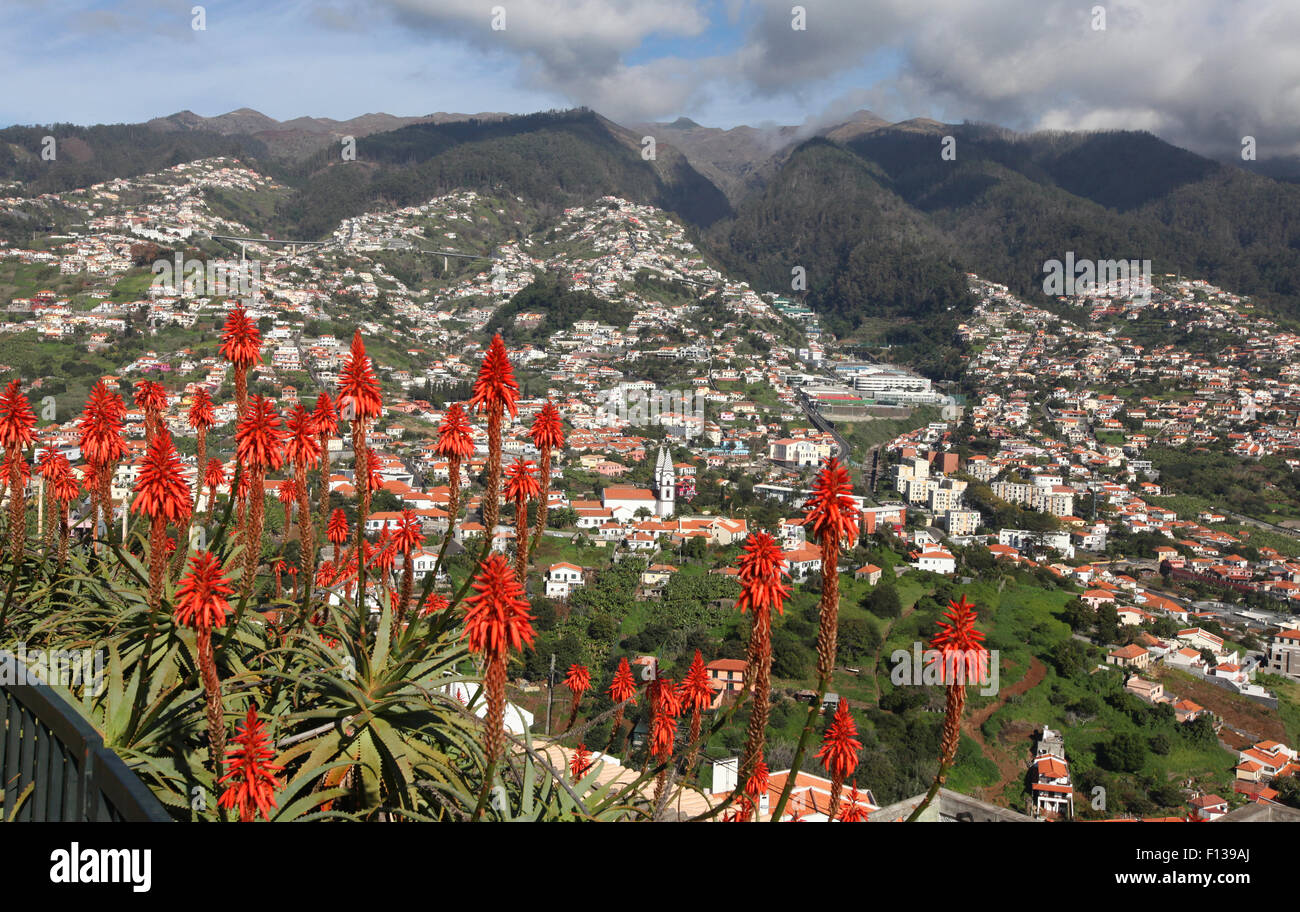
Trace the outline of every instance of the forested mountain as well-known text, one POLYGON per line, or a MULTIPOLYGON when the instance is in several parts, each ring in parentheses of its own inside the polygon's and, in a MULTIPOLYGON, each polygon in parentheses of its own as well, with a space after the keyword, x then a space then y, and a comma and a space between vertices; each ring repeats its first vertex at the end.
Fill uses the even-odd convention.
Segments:
POLYGON ((894 126, 859 129, 842 142, 820 137, 795 148, 763 189, 737 204, 735 217, 717 223, 707 234, 709 246, 729 267, 764 288, 790 290, 793 266, 807 270, 807 299, 834 333, 860 332, 882 343, 947 345, 952 317, 967 306, 961 272, 977 272, 1032 297, 1041 297, 1044 263, 1073 251, 1077 259, 1151 259, 1153 272, 1191 274, 1260 299, 1291 318, 1300 318, 1300 188, 1205 159, 1141 132, 1013 134, 1000 128, 915 121, 894 126), (955 159, 941 156, 944 136, 955 139, 955 159))
POLYGON ((890 125, 866 111, 819 129, 815 138, 795 144, 802 127, 714 130, 687 120, 625 129, 587 109, 442 121, 437 114, 392 130, 385 114, 340 123, 303 119, 278 124, 327 137, 346 124, 378 131, 356 137, 356 159, 344 162, 333 139, 306 156, 263 143, 278 123, 246 109, 211 119, 177 114, 146 125, 19 127, 0 130, 0 179, 24 180, 26 193, 52 192, 216 155, 235 155, 290 187, 262 228, 279 236, 324 237, 343 219, 379 207, 409 205, 460 188, 509 193, 527 199, 540 219, 609 194, 662 207, 697 228, 704 251, 761 290, 802 293, 836 335, 852 334, 926 357, 939 373, 951 359, 951 330, 969 303, 963 272, 978 272, 1023 294, 1040 297, 1044 263, 1073 251, 1077 259, 1150 259, 1155 273, 1183 272, 1256 297, 1285 316, 1300 317, 1300 186, 1206 159, 1142 132, 1020 134, 979 124, 944 124, 922 119, 890 125), (40 158, 41 138, 56 135, 59 155, 52 163, 40 158), (656 135, 655 158, 642 158, 642 136, 656 135), (953 138, 955 156, 941 156, 945 136, 953 138), (806 290, 792 284, 797 266, 805 272, 806 290))
POLYGON ((642 159, 639 137, 586 109, 563 112, 548 112, 488 122, 473 120, 441 124, 417 124, 358 140, 356 161, 342 161, 338 149, 325 149, 278 175, 299 189, 279 210, 279 229, 316 237, 331 231, 340 219, 383 205, 409 205, 458 188, 509 192, 542 206, 563 207, 582 204, 609 193, 674 212, 691 224, 708 225, 731 212, 724 195, 692 167, 683 155, 665 144, 658 144, 654 161, 642 159))
POLYGON ((43 126, 13 126, 0 130, 0 180, 18 180, 24 182, 24 193, 32 195, 70 190, 121 177, 130 177, 155 171, 193 160, 223 156, 245 159, 267 159, 267 148, 261 141, 246 135, 226 135, 200 130, 163 133, 143 124, 80 126, 65 124, 43 126), (45 136, 55 137, 54 157, 51 161, 42 157, 45 136))

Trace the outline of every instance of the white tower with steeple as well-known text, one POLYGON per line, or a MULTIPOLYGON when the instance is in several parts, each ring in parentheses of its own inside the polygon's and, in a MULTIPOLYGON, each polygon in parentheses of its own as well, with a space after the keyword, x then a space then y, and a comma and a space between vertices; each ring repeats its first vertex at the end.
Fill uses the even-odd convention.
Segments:
POLYGON ((654 490, 656 501, 656 515, 661 518, 672 515, 675 507, 675 474, 671 454, 666 445, 661 445, 658 452, 654 476, 654 490))

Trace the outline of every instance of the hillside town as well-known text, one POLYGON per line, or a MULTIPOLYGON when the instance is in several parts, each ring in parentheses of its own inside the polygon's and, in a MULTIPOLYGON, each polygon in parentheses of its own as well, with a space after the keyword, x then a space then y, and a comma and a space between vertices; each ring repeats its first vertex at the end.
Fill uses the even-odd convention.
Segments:
MULTIPOLYGON (((610 196, 545 218, 527 200, 463 191, 345 219, 324 242, 267 238, 233 214, 276 198, 282 187, 232 159, 209 159, 60 194, 0 197, 0 211, 35 213, 59 226, 26 246, 0 246, 1 373, 21 377, 41 415, 40 444, 84 472, 79 405, 94 378, 129 402, 141 381, 161 383, 167 399, 157 418, 177 441, 197 513, 231 501, 236 474, 234 368, 216 349, 227 311, 241 305, 263 333, 262 356, 247 375, 248 389, 284 411, 336 390, 356 331, 365 337, 384 397, 366 444, 378 486, 363 531, 382 541, 414 515, 426 541, 405 556, 416 584, 450 592, 454 567, 481 541, 503 556, 517 552, 520 521, 509 512, 487 528, 480 483, 491 457, 488 429, 473 426, 473 454, 462 462, 439 454, 436 431, 477 374, 491 334, 502 333, 524 391, 501 431, 506 459, 541 460, 529 426, 549 401, 569 428, 549 468, 546 523, 526 592, 550 614, 546 656, 513 669, 517 717, 535 727, 555 688, 554 654, 599 663, 625 653, 644 667, 704 649, 716 713, 746 684, 750 659, 735 629, 736 572, 729 564, 755 531, 773 532, 789 583, 811 602, 828 558, 803 522, 816 471, 833 456, 850 466, 861 524, 836 565, 866 643, 836 670, 845 692, 825 694, 828 716, 842 699, 920 710, 883 681, 889 649, 967 586, 999 600, 998 615, 1041 610, 1055 650, 1015 657, 1016 685, 1028 689, 1049 662, 1059 681, 1114 680, 1105 708, 1058 688, 1074 727, 1015 717, 1007 693, 980 706, 999 721, 965 733, 985 761, 964 795, 953 789, 931 809, 937 820, 973 812, 991 819, 1161 818, 1171 806, 1198 820, 1224 819, 1253 805, 1284 806, 1299 768, 1294 712, 1300 665, 1300 496, 1281 492, 1300 462, 1300 342, 1241 297, 1197 279, 1166 275, 1147 296, 1081 295, 1044 310, 975 275, 968 276, 974 307, 957 334, 969 352, 962 383, 940 382, 838 345, 797 297, 753 288, 706 260, 680 222, 659 209, 610 196), (1143 810, 1091 808, 1071 755, 1088 744, 1090 776, 1143 770, 1111 760, 1092 721, 1130 697, 1199 733, 1196 766, 1174 771, 1190 785, 1143 810), (1186 486, 1191 474, 1169 454, 1263 466, 1279 495, 1274 513, 1186 486), (190 410, 201 393, 218 403, 206 446, 224 462, 214 484, 201 483, 190 410), (539 276, 553 276, 581 307, 566 314, 527 304, 539 276), (604 609, 596 596, 630 573, 626 601, 645 609, 604 609), (448 566, 441 538, 453 525, 448 566)), ((108 505, 125 538, 151 428, 144 407, 125 411, 126 451, 111 478, 108 505)), ((826 819, 831 783, 783 757, 758 803, 760 819, 795 776, 787 819, 826 819)), ((853 801, 872 822, 905 818, 918 783, 902 778, 888 786, 862 779, 853 801)), ((351 501, 359 491, 351 439, 328 439, 328 500, 351 501)), ((290 535, 289 467, 262 478, 273 534, 290 535)), ((736 788, 736 742, 710 763, 700 809, 736 788)), ((791 702, 812 693, 799 643, 774 673, 791 702)), ((74 507, 73 534, 98 535, 87 497, 74 507)), ((40 503, 42 479, 34 473, 18 495, 40 503)), ((630 775, 611 754, 600 776, 630 775)))

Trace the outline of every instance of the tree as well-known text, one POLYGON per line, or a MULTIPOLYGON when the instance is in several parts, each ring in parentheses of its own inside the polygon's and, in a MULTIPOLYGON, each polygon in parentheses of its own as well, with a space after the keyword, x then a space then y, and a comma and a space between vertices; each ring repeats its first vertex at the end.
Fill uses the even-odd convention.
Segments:
POLYGON ((1278 793, 1278 800, 1282 803, 1294 808, 1300 809, 1300 777, 1290 776, 1275 780, 1274 787, 1278 793))
POLYGON ((901 602, 896 588, 892 583, 880 582, 869 594, 865 599, 863 607, 878 617, 887 619, 899 617, 901 613, 901 602))
POLYGON ((1101 743, 1097 749, 1097 761, 1104 768, 1117 772, 1135 772, 1141 769, 1147 760, 1148 746, 1141 736, 1130 732, 1122 732, 1113 736, 1109 741, 1101 743))
POLYGON ((1119 638, 1119 622, 1117 610, 1113 604, 1107 603, 1100 606, 1097 613, 1097 629, 1099 638, 1106 643, 1116 642, 1119 638))
POLYGON ((845 618, 840 621, 838 637, 839 648, 846 658, 856 659, 874 656, 881 644, 881 637, 869 621, 863 618, 845 618))

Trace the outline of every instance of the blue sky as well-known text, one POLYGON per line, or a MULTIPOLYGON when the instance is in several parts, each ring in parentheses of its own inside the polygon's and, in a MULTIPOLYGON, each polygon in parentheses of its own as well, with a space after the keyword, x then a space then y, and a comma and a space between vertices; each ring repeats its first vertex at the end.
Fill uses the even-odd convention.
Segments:
POLYGON ((1060 0, 803 0, 805 29, 792 29, 791 0, 208 0, 203 31, 192 28, 194 0, 5 0, 0 26, 0 124, 134 122, 187 109, 208 117, 246 106, 281 120, 306 115, 345 119, 371 111, 413 116, 435 112, 527 111, 584 104, 623 122, 689 117, 707 125, 819 123, 864 107, 892 120, 915 116, 991 121, 1015 128, 1144 128, 1199 151, 1232 150, 1246 134, 1257 136, 1262 153, 1300 152, 1300 5, 1290 0, 1127 0, 1107 3, 1108 19, 1099 30, 1089 2, 1060 0), (493 7, 505 10, 505 29, 492 29, 493 7))

